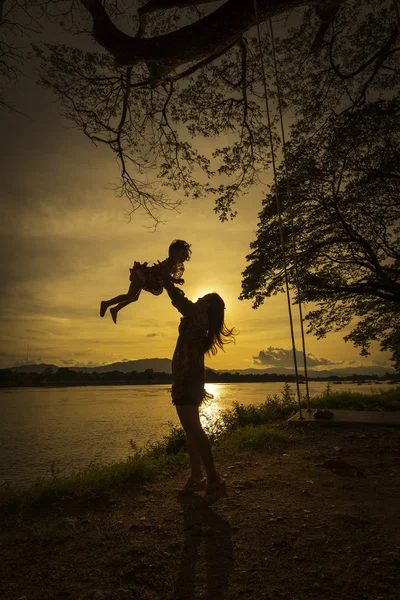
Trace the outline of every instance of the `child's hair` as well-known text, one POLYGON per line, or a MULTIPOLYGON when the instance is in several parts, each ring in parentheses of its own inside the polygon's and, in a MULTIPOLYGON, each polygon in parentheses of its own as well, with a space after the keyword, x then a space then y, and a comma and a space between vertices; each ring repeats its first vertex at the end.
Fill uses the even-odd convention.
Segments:
POLYGON ((207 356, 216 355, 219 349, 224 350, 223 346, 228 343, 231 343, 235 341, 234 339, 236 334, 234 328, 228 329, 224 322, 224 315, 225 307, 223 299, 216 293, 210 293, 205 296, 210 302, 207 310, 209 325, 207 334, 204 343, 204 353, 209 354, 207 356))
POLYGON ((186 252, 186 256, 185 261, 189 261, 192 253, 190 244, 183 240, 175 240, 170 244, 169 249, 169 257, 171 257, 171 253, 175 250, 179 251, 180 250, 185 250, 186 252))

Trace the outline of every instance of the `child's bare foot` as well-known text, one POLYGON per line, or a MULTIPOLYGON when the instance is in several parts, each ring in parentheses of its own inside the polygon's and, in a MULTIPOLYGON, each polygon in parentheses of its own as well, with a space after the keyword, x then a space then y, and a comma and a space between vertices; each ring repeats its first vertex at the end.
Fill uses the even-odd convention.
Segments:
POLYGON ((103 318, 107 310, 107 303, 104 301, 102 301, 100 305, 100 316, 103 318))
POLYGON ((115 307, 110 309, 110 313, 112 317, 113 322, 116 324, 117 322, 117 316, 118 312, 115 307))

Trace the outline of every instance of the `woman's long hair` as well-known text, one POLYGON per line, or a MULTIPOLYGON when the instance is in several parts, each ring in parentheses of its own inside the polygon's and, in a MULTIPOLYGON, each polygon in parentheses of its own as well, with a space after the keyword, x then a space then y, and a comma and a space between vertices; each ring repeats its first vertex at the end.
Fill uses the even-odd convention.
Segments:
POLYGON ((216 293, 211 293, 204 296, 211 302, 207 310, 209 324, 207 334, 204 343, 204 353, 209 354, 207 356, 216 355, 219 349, 224 350, 223 346, 228 343, 231 343, 235 341, 235 333, 234 328, 230 329, 224 324, 224 315, 225 307, 223 299, 216 293))

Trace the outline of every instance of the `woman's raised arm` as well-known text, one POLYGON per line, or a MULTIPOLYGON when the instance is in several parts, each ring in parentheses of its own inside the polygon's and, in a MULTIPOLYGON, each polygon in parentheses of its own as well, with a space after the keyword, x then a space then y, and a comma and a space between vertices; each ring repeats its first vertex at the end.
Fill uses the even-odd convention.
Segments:
POLYGON ((187 299, 184 293, 181 289, 177 288, 168 280, 164 280, 164 286, 171 300, 172 304, 183 316, 187 316, 193 309, 194 303, 187 299))

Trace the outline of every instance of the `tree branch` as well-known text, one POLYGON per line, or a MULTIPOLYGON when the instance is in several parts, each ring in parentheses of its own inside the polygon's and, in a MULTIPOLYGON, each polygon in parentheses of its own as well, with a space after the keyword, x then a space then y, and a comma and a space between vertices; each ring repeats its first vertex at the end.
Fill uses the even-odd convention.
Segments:
POLYGON ((328 30, 330 25, 337 13, 339 9, 341 4, 341 0, 337 0, 330 3, 324 3, 327 5, 320 5, 316 7, 316 13, 320 20, 321 20, 321 24, 316 35, 314 40, 311 46, 314 56, 318 56, 324 44, 325 35, 328 30))
MULTIPOLYGON (((190 62, 201 62, 212 56, 219 56, 240 39, 243 34, 256 24, 256 17, 252 3, 241 0, 227 0, 224 4, 202 19, 167 34, 151 38, 133 37, 122 32, 113 24, 100 0, 80 0, 81 4, 90 12, 93 22, 93 36, 98 43, 115 57, 116 61, 122 65, 133 65, 139 61, 144 61, 150 72, 153 87, 160 85, 177 68, 190 62)), ((317 4, 316 0, 258 0, 257 8, 260 22, 296 6, 317 4)), ((172 2, 149 2, 142 10, 142 15, 153 10, 159 10, 161 6, 171 6, 172 2)), ((195 3, 177 0, 173 5, 180 7, 189 6, 195 3)))
POLYGON ((174 8, 180 8, 195 7, 199 5, 210 3, 215 3, 217 0, 149 0, 146 4, 138 9, 138 15, 145 15, 162 10, 174 8))
POLYGON ((391 49, 399 34, 398 26, 395 26, 389 38, 384 44, 373 56, 358 67, 358 68, 351 72, 346 74, 340 72, 339 67, 334 63, 333 56, 333 48, 334 36, 332 36, 329 46, 329 55, 330 63, 335 73, 340 79, 345 80, 354 78, 355 76, 359 74, 374 62, 376 61, 378 69, 382 65, 384 60, 391 54, 399 50, 398 48, 391 51, 391 49))
POLYGON ((318 292, 321 293, 342 292, 348 295, 372 295, 385 300, 398 303, 400 304, 400 297, 393 294, 385 293, 374 287, 370 287, 367 285, 354 285, 350 284, 345 286, 341 285, 329 285, 324 282, 321 286, 318 286, 318 292))
POLYGON ((224 49, 218 53, 211 55, 203 60, 190 67, 184 71, 180 72, 168 79, 173 82, 175 82, 188 76, 196 72, 197 70, 202 68, 208 64, 212 62, 235 46, 238 43, 235 41, 228 47, 224 49))

